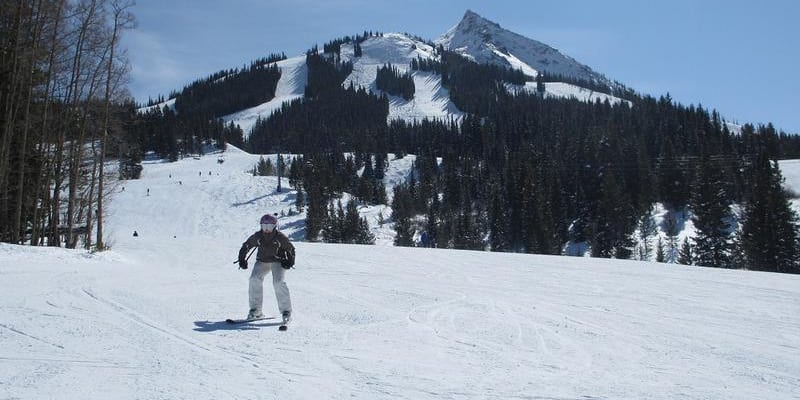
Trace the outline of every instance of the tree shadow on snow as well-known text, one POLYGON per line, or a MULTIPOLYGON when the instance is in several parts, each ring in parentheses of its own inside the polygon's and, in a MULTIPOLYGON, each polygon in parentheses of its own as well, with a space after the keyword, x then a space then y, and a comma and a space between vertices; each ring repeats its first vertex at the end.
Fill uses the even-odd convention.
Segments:
POLYGON ((273 193, 254 198, 250 200, 244 202, 234 203, 230 205, 233 207, 237 207, 254 204, 260 200, 264 199, 274 194, 274 191, 273 193))
POLYGON ((290 192, 286 189, 283 189, 282 192, 278 192, 274 188, 271 193, 261 196, 242 202, 234 203, 230 205, 233 207, 238 207, 255 204, 260 201, 268 197, 273 196, 277 194, 281 194, 286 193, 283 197, 283 202, 294 203, 296 200, 296 193, 290 192))
POLYGON ((257 330, 264 327, 276 327, 281 325, 281 322, 270 322, 263 320, 251 322, 235 324, 231 324, 223 320, 221 321, 210 321, 207 320, 203 321, 194 321, 195 326, 194 331, 201 332, 228 331, 257 330))

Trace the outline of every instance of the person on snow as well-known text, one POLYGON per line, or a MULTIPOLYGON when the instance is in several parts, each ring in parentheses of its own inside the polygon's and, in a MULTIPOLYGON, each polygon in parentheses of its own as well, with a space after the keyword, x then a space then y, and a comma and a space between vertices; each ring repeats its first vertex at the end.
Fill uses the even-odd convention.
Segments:
POLYGON ((249 237, 243 244, 239 252, 238 262, 240 268, 244 269, 248 267, 246 257, 248 251, 254 247, 258 248, 256 259, 249 281, 249 302, 250 308, 247 316, 248 320, 263 318, 262 308, 263 300, 263 280, 267 273, 272 272, 274 290, 281 315, 285 324, 291 317, 292 310, 289 289, 284 279, 286 271, 294 265, 295 248, 284 234, 277 229, 277 217, 266 213, 260 220, 261 229, 249 237))

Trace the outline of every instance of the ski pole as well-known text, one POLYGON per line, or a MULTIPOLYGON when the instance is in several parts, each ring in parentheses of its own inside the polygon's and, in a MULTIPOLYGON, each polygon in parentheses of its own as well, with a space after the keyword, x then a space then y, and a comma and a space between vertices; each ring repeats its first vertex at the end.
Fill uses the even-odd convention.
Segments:
MULTIPOLYGON (((249 261, 249 259, 253 253, 256 249, 258 247, 253 247, 250 252, 247 256, 245 260, 245 261, 249 261)), ((233 262, 233 264, 238 264, 239 262, 239 260, 233 262)))

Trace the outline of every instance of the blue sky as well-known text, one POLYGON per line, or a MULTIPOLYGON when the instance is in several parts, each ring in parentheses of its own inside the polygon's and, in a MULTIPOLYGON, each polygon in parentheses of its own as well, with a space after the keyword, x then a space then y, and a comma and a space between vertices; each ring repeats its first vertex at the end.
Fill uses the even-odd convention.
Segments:
POLYGON ((133 9, 138 21, 137 29, 126 33, 125 42, 132 65, 131 92, 138 101, 168 93, 194 80, 220 70, 239 66, 274 52, 297 55, 314 45, 342 36, 370 30, 386 32, 407 32, 433 40, 459 22, 466 9, 470 9, 510 30, 545 43, 639 92, 657 95, 669 92, 676 101, 717 109, 729 120, 738 122, 771 123, 788 132, 800 133, 800 6, 800 2, 789 0, 746 1, 742 0, 673 0, 666 2, 625 0, 473 1, 296 0, 292 1, 248 0, 209 1, 205 0, 139 0, 133 9))

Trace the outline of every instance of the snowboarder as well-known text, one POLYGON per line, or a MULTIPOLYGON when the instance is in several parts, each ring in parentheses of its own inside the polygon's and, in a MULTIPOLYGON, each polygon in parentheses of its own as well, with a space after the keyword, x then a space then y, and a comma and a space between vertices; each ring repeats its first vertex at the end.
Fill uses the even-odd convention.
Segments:
POLYGON ((273 278, 273 285, 279 309, 284 325, 290 321, 292 309, 289 290, 284 278, 286 269, 291 268, 294 263, 295 248, 284 234, 277 229, 277 217, 266 213, 260 220, 261 229, 249 237, 243 244, 239 252, 238 262, 241 269, 248 269, 246 254, 251 248, 258 247, 257 260, 253 268, 249 282, 249 312, 247 316, 247 320, 264 318, 262 311, 263 297, 263 282, 265 275, 271 271, 273 278))

